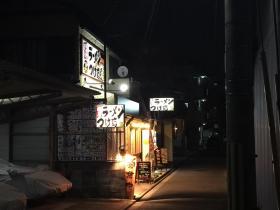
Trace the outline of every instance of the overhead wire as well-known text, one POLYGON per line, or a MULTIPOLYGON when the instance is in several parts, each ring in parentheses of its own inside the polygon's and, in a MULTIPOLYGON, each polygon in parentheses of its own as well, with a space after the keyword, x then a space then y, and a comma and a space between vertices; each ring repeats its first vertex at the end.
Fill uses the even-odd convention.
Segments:
POLYGON ((148 21, 147 26, 144 37, 145 42, 149 42, 151 38, 153 30, 155 19, 159 11, 160 5, 160 0, 154 0, 152 8, 148 21))

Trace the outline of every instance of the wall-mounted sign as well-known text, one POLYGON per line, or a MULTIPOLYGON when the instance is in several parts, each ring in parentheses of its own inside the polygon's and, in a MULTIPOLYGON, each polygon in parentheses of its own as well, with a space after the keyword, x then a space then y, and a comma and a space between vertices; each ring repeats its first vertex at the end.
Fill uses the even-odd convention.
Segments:
POLYGON ((174 111, 174 98, 150 98, 150 111, 174 111))
POLYGON ((82 44, 81 55, 82 61, 81 69, 80 82, 81 86, 92 89, 103 90, 104 90, 104 75, 105 57, 104 52, 92 44, 88 41, 86 39, 82 38, 81 40, 82 44))
POLYGON ((102 161, 106 160, 107 156, 107 152, 106 148, 107 142, 107 134, 106 130, 98 129, 95 127, 96 107, 95 109, 96 104, 94 104, 81 107, 71 111, 58 114, 57 117, 57 159, 60 161, 102 161))
POLYGON ((124 122, 125 106, 123 105, 107 105, 103 104, 97 106, 96 115, 96 127, 102 128, 111 127, 122 127, 124 126, 124 122))

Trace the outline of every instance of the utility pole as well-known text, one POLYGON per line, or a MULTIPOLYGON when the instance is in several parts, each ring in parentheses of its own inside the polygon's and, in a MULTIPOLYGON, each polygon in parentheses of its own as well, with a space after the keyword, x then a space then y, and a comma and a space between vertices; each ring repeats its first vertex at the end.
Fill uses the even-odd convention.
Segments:
POLYGON ((253 97, 254 53, 254 45, 255 35, 254 30, 255 4, 255 0, 225 0, 225 54, 226 82, 226 107, 227 137, 228 149, 227 153, 228 167, 228 174, 229 210, 252 210, 256 209, 256 189, 254 135, 253 101, 253 97))

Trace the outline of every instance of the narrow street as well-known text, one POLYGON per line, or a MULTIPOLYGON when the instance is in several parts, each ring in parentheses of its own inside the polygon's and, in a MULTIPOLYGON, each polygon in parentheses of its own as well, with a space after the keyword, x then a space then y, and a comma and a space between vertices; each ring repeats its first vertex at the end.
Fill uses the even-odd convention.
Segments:
POLYGON ((181 210, 226 210, 227 208, 226 170, 224 160, 212 158, 202 158, 195 160, 189 160, 183 164, 174 172, 143 197, 143 198, 134 204, 129 210, 148 210, 153 209, 168 210, 172 209, 181 210))

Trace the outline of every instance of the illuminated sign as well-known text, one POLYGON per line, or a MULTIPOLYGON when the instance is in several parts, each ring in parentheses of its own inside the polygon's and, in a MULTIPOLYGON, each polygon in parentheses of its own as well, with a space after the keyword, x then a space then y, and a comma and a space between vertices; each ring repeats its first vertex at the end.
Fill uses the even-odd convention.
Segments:
POLYGON ((82 64, 81 69, 80 82, 81 86, 92 89, 104 90, 104 69, 105 63, 104 52, 99 49, 85 39, 82 39, 82 47, 81 52, 82 64))
POLYGON ((150 98, 150 111, 174 111, 174 98, 150 98))
POLYGON ((113 127, 123 127, 124 125, 124 116, 125 110, 124 105, 107 105, 103 104, 101 105, 97 105, 96 116, 96 126, 100 128, 113 127))

